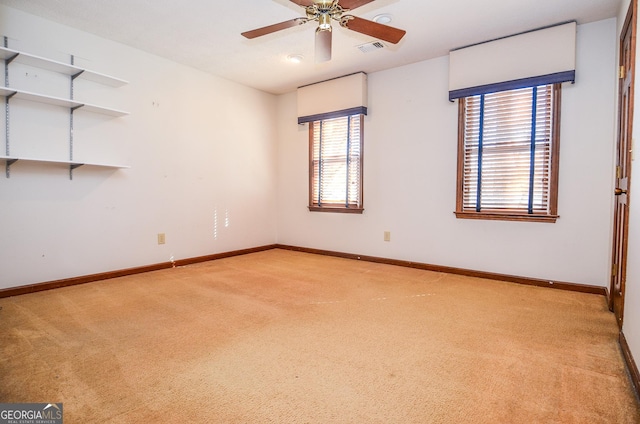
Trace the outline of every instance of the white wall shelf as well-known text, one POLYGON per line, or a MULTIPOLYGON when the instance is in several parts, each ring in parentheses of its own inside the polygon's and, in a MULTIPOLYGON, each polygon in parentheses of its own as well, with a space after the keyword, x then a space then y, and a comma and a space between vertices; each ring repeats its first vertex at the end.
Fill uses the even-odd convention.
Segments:
POLYGON ((128 112, 90 104, 68 99, 55 97, 6 87, 0 87, 0 96, 26 100, 52 105, 76 109, 82 108, 84 110, 105 115, 117 117, 128 115, 128 112))
POLYGON ((71 76, 77 76, 84 79, 105 85, 115 87, 119 87, 128 84, 127 81, 114 77, 72 65, 14 50, 4 47, 0 47, 0 59, 12 61, 26 65, 48 70, 71 76))
POLYGON ((131 168, 126 165, 121 165, 101 163, 86 162, 82 161, 72 160, 74 161, 62 160, 47 159, 37 158, 32 158, 12 156, 0 156, 0 161, 12 164, 16 162, 21 161, 43 163, 54 164, 67 165, 76 168, 82 166, 91 166, 108 168, 125 169, 131 168))
POLYGON ((74 80, 78 78, 111 87, 119 87, 128 83, 125 80, 75 66, 73 56, 70 57, 70 64, 65 63, 7 48, 7 37, 4 41, 4 47, 0 47, 0 59, 4 61, 4 86, 0 86, 0 97, 5 97, 5 152, 0 157, 0 161, 4 161, 6 169, 6 177, 9 178, 11 166, 18 161, 24 161, 36 163, 66 165, 69 170, 69 177, 73 180, 73 170, 81 166, 89 166, 118 169, 130 168, 124 165, 116 165, 93 162, 78 161, 73 155, 74 141, 73 132, 74 114, 75 110, 97 113, 113 117, 120 117, 128 115, 128 112, 111 108, 83 102, 74 99, 74 80), (13 99, 18 99, 67 108, 69 112, 69 160, 62 160, 46 158, 30 158, 10 154, 10 104, 13 99), (69 98, 56 97, 11 87, 9 81, 9 68, 12 63, 18 63, 69 76, 69 98))

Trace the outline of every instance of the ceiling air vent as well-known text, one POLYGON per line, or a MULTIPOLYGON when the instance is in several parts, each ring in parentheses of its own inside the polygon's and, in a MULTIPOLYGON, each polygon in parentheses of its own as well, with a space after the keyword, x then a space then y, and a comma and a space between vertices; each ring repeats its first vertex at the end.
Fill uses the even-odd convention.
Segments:
POLYGON ((379 41, 375 41, 357 46, 358 49, 364 53, 367 53, 375 50, 384 48, 385 47, 383 43, 379 41))

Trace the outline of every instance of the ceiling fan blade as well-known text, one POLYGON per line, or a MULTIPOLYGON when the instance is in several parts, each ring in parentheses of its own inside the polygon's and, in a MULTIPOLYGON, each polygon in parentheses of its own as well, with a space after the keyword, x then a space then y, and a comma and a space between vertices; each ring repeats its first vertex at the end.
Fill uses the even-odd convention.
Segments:
POLYGON ((251 39, 272 33, 281 30, 296 26, 301 25, 308 22, 308 19, 304 18, 296 18, 291 20, 271 25, 245 32, 241 33, 241 35, 249 39, 251 39))
POLYGON ((298 5, 303 7, 307 7, 313 5, 314 1, 312 0, 289 0, 292 2, 298 5))
POLYGON ((358 7, 362 6, 371 2, 375 0, 340 0, 339 4, 345 9, 352 10, 358 7))
POLYGON ((322 31, 319 27, 316 31, 315 40, 315 62, 325 62, 331 60, 332 40, 332 33, 331 29, 323 30, 322 31))
POLYGON ((406 31, 389 26, 381 24, 368 20, 349 15, 344 15, 340 22, 341 26, 351 30, 365 34, 393 44, 398 43, 406 33, 406 31))

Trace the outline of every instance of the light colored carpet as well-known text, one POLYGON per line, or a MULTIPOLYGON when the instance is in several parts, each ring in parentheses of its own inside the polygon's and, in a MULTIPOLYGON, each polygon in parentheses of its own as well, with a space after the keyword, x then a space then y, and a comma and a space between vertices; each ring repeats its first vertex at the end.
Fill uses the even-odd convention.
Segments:
POLYGON ((640 423, 640 411, 627 376, 617 342, 617 327, 603 297, 276 249, 195 265, 14 297, 0 300, 0 402, 64 402, 65 423, 551 423, 640 423))

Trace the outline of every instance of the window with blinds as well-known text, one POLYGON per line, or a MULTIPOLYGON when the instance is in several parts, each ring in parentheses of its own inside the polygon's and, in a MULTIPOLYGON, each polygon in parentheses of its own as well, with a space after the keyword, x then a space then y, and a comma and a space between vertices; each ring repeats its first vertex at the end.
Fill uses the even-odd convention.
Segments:
POLYGON ((557 161, 559 142, 559 114, 560 84, 555 84, 516 89, 461 98, 459 110, 458 188, 456 214, 462 218, 512 219, 542 221, 554 221, 557 217, 557 161))
POLYGON ((362 115, 357 114, 311 122, 309 126, 310 150, 310 190, 309 209, 316 211, 328 211, 361 213, 363 209, 362 202, 362 124, 363 120, 362 115))

